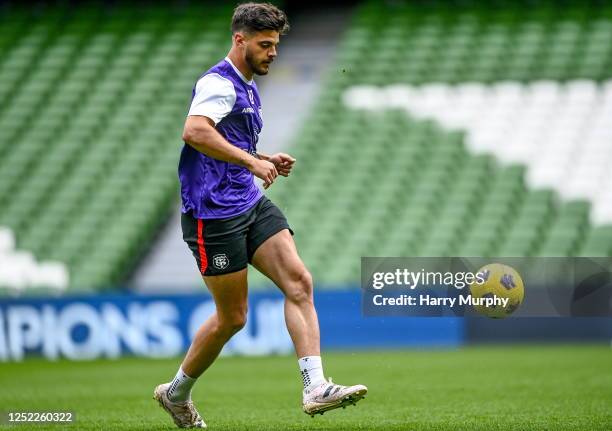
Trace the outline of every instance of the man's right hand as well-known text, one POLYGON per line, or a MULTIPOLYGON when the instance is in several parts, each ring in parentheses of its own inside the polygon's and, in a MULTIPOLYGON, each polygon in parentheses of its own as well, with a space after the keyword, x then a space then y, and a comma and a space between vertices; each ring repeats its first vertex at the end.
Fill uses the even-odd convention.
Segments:
POLYGON ((266 189, 273 183, 275 179, 278 175, 278 171, 273 163, 253 157, 251 163, 247 167, 254 175, 264 181, 264 188, 266 189))

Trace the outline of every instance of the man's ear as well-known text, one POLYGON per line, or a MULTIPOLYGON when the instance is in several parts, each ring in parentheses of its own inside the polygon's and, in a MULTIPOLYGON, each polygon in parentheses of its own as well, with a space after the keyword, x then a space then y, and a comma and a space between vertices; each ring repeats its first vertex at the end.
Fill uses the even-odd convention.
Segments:
POLYGON ((246 37, 243 33, 239 32, 238 32, 234 34, 234 43, 238 46, 240 47, 245 45, 246 43, 246 37))

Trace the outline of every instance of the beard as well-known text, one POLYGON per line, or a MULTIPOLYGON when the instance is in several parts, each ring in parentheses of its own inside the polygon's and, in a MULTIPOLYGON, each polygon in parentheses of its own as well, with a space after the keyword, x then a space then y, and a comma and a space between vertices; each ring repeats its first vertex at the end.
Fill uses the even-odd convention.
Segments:
POLYGON ((245 59, 247 63, 253 72, 258 75, 266 75, 269 71, 267 66, 271 62, 267 61, 257 61, 250 51, 247 49, 245 53, 245 59))

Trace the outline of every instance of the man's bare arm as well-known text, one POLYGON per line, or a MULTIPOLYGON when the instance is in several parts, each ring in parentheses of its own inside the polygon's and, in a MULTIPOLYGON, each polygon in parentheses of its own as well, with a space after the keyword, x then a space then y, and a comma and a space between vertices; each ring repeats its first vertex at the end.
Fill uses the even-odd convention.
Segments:
POLYGON ((215 159, 231 163, 245 167, 268 185, 272 184, 278 173, 274 164, 264 159, 260 160, 247 152, 231 144, 215 129, 213 121, 209 117, 191 115, 187 117, 184 128, 182 139, 189 145, 198 151, 206 155, 215 159))

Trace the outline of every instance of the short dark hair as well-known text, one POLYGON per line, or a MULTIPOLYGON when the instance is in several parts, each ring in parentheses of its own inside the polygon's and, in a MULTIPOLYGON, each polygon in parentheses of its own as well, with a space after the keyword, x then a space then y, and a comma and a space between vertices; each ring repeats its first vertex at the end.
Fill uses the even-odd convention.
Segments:
POLYGON ((277 31, 281 34, 286 34, 289 29, 289 26, 286 14, 281 10, 275 6, 269 3, 255 3, 251 2, 240 4, 236 7, 233 14, 231 27, 232 33, 243 31, 250 33, 266 30, 273 30, 277 31))

